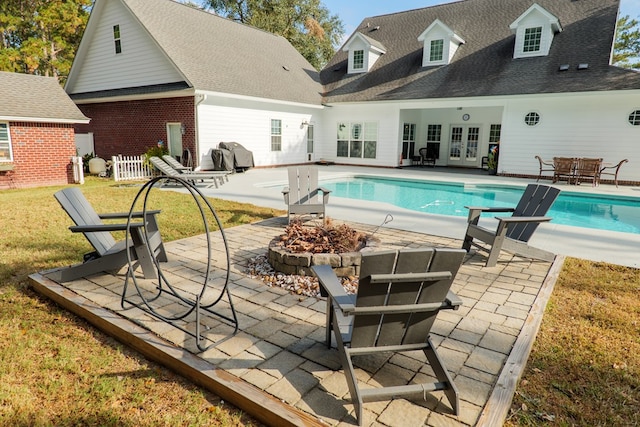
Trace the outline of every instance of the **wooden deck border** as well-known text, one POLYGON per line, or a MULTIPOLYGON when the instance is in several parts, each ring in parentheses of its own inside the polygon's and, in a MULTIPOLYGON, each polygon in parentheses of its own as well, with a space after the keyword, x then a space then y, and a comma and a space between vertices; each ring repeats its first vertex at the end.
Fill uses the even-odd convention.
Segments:
POLYGON ((267 394, 255 387, 183 349, 177 347, 147 330, 111 311, 103 308, 83 297, 38 273, 29 276, 32 287, 36 292, 50 299, 60 306, 84 319, 97 328, 138 352, 147 358, 160 364, 236 406, 267 425, 288 426, 327 426, 319 420, 267 394))

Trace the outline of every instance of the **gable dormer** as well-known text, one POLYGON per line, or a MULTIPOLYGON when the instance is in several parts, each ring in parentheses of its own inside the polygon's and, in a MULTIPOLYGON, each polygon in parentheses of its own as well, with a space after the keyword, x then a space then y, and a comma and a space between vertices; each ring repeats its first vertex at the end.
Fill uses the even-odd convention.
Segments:
POLYGON ((561 32, 562 28, 558 18, 536 3, 535 3, 509 26, 511 30, 516 36, 513 59, 548 55, 555 34, 561 32))
POLYGON ((348 73, 351 74, 368 72, 372 68, 374 64, 381 55, 386 53, 386 48, 379 42, 359 32, 356 32, 343 47, 343 51, 348 52, 348 73))
POLYGON ((422 67, 426 66, 445 65, 450 63, 456 51, 461 44, 465 43, 463 39, 456 34, 446 25, 437 18, 418 38, 418 41, 423 42, 423 54, 422 67))

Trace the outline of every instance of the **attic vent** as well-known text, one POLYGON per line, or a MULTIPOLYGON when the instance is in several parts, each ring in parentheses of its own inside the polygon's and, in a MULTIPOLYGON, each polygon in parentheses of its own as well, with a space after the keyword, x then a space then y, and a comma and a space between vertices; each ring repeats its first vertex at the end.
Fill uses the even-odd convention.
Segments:
POLYGON ((283 64, 283 69, 286 71, 290 71, 290 68, 288 66, 284 65, 283 64))
POLYGON ((579 63, 577 67, 578 70, 585 70, 589 68, 589 64, 587 63, 579 63))
POLYGON ((569 64, 561 64, 559 67, 559 71, 568 71, 570 66, 569 64))

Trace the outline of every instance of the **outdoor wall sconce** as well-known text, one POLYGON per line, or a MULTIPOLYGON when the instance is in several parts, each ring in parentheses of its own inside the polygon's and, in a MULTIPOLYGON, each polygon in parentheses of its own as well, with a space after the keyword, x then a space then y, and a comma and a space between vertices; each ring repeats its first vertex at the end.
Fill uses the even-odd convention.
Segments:
POLYGON ((309 124, 310 123, 306 120, 303 120, 301 123, 301 128, 305 127, 303 126, 308 126, 309 124))

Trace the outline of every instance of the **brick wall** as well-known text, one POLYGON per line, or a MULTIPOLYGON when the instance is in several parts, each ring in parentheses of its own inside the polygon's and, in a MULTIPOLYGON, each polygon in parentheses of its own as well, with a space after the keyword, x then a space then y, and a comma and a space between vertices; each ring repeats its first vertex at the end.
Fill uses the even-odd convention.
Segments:
POLYGON ((42 123, 10 122, 9 127, 14 163, 14 170, 0 172, 0 189, 19 188, 67 184, 73 181, 71 165, 71 157, 75 155, 74 127, 70 124, 54 124, 42 123))
POLYGON ((194 97, 186 97, 102 103, 77 105, 84 114, 91 119, 89 124, 76 125, 76 132, 81 133, 93 132, 96 155, 108 160, 114 155, 140 155, 146 152, 149 148, 157 146, 158 139, 167 142, 167 123, 183 123, 186 127, 186 131, 182 138, 183 148, 188 148, 195 154, 195 114, 194 97))

